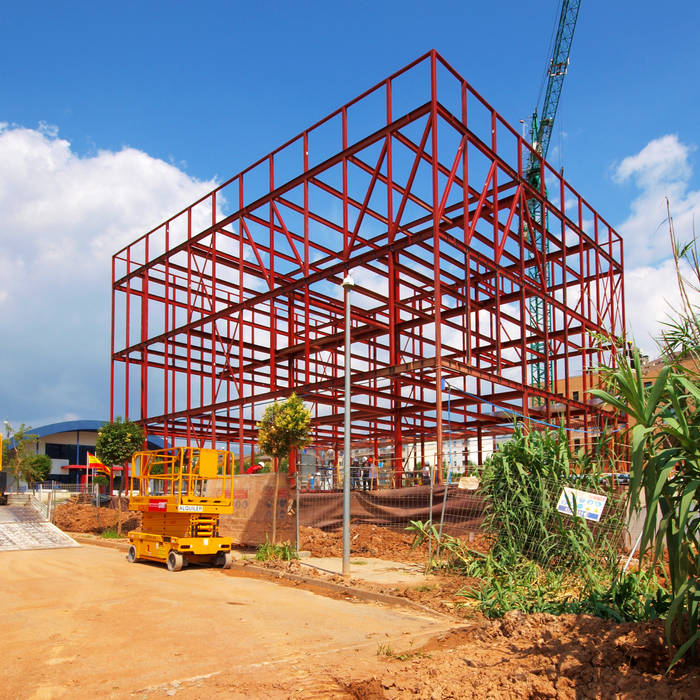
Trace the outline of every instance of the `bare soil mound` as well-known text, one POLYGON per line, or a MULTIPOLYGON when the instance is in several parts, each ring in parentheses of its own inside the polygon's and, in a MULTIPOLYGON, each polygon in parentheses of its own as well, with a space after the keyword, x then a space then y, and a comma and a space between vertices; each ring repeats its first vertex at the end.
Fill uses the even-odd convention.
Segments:
MULTIPOLYGON (((108 529, 116 528, 119 512, 113 508, 93 506, 70 501, 57 507, 54 516, 54 523, 64 531, 79 533, 101 533, 108 529)), ((130 530, 139 529, 141 525, 141 512, 125 511, 121 513, 122 521, 122 532, 127 534, 130 530)))
MULTIPOLYGON (((351 524, 351 555, 373 557, 402 562, 427 562, 429 549, 427 541, 414 547, 414 533, 366 524, 351 524)), ((301 526, 300 531, 300 549, 309 551, 314 557, 342 557, 342 530, 325 531, 317 528, 301 526)), ((466 536, 461 538, 469 548, 483 552, 488 551, 488 542, 483 535, 477 534, 470 537, 466 536)), ((435 542, 433 541, 433 554, 435 549, 435 542)))
POLYGON ((336 679, 351 697, 376 700, 414 697, 429 698, 645 698, 696 698, 700 696, 700 668, 689 664, 680 665, 667 676, 664 672, 670 659, 663 643, 662 623, 634 624, 618 624, 588 616, 527 615, 513 610, 500 621, 482 620, 431 640, 419 649, 379 648, 377 654, 386 658, 385 668, 363 679, 356 674, 336 679))

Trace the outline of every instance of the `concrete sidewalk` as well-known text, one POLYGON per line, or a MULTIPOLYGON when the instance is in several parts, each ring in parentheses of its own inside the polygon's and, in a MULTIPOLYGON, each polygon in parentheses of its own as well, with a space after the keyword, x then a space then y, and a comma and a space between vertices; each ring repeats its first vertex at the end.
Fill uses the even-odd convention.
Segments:
MULTIPOLYGON (((351 557, 350 564, 350 578, 376 584, 393 585, 417 585, 425 584, 432 580, 433 576, 425 574, 425 568, 417 563, 402 563, 373 558, 357 557, 351 557)), ((306 557, 299 560, 302 565, 336 575, 342 575, 342 557, 306 557)))

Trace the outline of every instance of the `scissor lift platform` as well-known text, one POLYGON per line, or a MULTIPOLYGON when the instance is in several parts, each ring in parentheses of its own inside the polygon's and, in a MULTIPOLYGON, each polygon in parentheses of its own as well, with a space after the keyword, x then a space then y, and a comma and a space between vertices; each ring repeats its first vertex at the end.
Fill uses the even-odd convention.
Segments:
POLYGON ((166 563, 169 571, 177 571, 191 563, 212 563, 223 568, 230 568, 232 561, 232 538, 221 536, 219 530, 219 514, 233 512, 233 489, 234 457, 229 451, 189 447, 176 447, 135 453, 130 478, 130 509, 143 512, 142 530, 129 532, 130 545, 127 558, 131 562, 146 560, 166 563))

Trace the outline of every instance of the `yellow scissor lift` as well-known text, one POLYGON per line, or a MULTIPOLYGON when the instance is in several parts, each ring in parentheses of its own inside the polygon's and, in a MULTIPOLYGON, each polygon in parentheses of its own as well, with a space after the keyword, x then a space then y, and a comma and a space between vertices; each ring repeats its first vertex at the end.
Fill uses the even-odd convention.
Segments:
POLYGON ((175 447, 136 453, 131 462, 129 509, 143 512, 142 531, 129 531, 130 545, 127 558, 131 563, 140 559, 167 563, 169 571, 178 571, 189 563, 213 563, 224 568, 230 568, 232 561, 232 538, 219 536, 219 515, 233 512, 233 489, 234 457, 229 451, 191 447, 175 447))

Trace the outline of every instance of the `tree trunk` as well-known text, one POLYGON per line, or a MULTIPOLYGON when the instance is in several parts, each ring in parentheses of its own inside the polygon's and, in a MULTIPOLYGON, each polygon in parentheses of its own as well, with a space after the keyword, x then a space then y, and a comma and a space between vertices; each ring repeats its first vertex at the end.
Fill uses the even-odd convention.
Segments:
POLYGON ((278 494, 279 490, 279 459, 274 459, 275 469, 275 482, 273 502, 272 527, 272 543, 276 545, 277 527, 278 494))
POLYGON ((121 536, 122 532, 122 510, 121 491, 118 497, 117 532, 118 536, 121 536))

